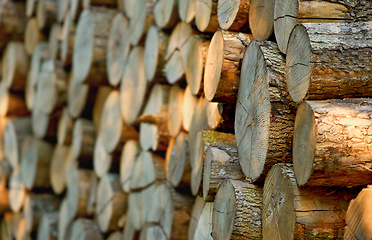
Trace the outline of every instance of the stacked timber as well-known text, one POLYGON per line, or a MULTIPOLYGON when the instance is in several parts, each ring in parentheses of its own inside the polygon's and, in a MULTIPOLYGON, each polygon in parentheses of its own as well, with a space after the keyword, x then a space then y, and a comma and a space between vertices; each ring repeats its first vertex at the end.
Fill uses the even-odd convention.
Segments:
POLYGON ((372 6, 370 1, 344 0, 178 0, 6 0, 0 2, 0 54, 1 58, 0 95, 0 239, 73 239, 201 239, 370 239, 372 235, 370 215, 370 196, 372 180, 372 6))

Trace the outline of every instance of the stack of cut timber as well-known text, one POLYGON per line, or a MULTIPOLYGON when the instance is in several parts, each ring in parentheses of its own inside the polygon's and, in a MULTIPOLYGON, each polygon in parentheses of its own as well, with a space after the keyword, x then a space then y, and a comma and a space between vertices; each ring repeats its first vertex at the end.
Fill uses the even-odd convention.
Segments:
POLYGON ((0 2, 0 55, 1 59, 0 104, 0 239, 73 239, 219 239, 372 239, 372 227, 370 215, 372 174, 372 2, 352 0, 208 0, 204 1, 186 0, 5 0, 0 2))

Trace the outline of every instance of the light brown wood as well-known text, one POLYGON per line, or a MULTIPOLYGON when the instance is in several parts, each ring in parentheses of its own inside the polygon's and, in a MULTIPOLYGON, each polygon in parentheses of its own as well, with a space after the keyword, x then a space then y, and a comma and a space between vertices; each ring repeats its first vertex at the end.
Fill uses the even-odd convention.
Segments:
POLYGON ((87 105, 86 103, 89 96, 90 90, 91 90, 88 85, 79 83, 79 82, 75 80, 74 73, 70 71, 70 75, 67 93, 67 105, 69 114, 74 118, 76 118, 80 116, 84 110, 85 106, 87 105))
POLYGON ((195 237, 195 233, 198 222, 199 221, 202 210, 204 208, 205 202, 201 196, 197 196, 196 195, 195 200, 192 210, 190 220, 188 232, 188 239, 192 240, 196 239, 195 237))
POLYGON ((58 195, 63 193, 66 187, 66 170, 68 163, 70 159, 71 152, 71 147, 69 146, 57 144, 54 148, 52 158, 51 156, 50 171, 50 178, 51 186, 55 194, 59 194, 58 195))
POLYGON ((62 111, 61 115, 58 121, 57 132, 57 143, 63 145, 70 145, 72 142, 72 135, 74 124, 74 120, 70 115, 67 107, 64 107, 62 111))
POLYGON ((348 187, 369 184, 372 178, 370 165, 366 163, 371 162, 372 136, 372 132, 371 99, 346 99, 344 100, 306 101, 302 103, 297 111, 293 139, 293 160, 298 186, 308 185, 329 186, 344 186, 348 187))
POLYGON ((92 7, 89 9, 85 9, 81 14, 76 28, 73 57, 73 69, 76 80, 81 83, 85 82, 90 85, 99 85, 108 84, 106 62, 106 54, 108 41, 107 41, 109 34, 111 23, 117 11, 116 10, 100 7, 92 7))
POLYGON ((207 117, 208 125, 210 129, 224 132, 232 132, 234 128, 234 120, 236 104, 227 104, 216 102, 209 102, 207 108, 207 117))
POLYGON ((107 232, 118 229, 118 221, 123 215, 127 209, 127 194, 123 192, 120 181, 119 175, 115 174, 106 174, 100 179, 97 190, 97 202, 95 215, 96 215, 99 227, 102 232, 107 232))
POLYGON ((128 218, 130 223, 127 228, 128 234, 133 235, 133 229, 137 231, 141 230, 146 221, 148 213, 148 209, 151 208, 154 201, 150 201, 154 199, 155 183, 139 191, 130 191, 128 198, 128 218))
POLYGON ((21 217, 17 220, 17 222, 18 220, 17 229, 15 229, 15 239, 30 240, 31 240, 31 234, 27 233, 25 227, 25 219, 21 217))
POLYGON ((160 28, 165 28, 169 29, 173 27, 177 24, 179 20, 178 9, 179 2, 174 0, 160 0, 155 3, 153 10, 155 22, 160 28))
POLYGON ((260 41, 268 39, 272 34, 274 30, 274 14, 275 0, 251 0, 249 8, 249 26, 254 40, 260 41))
POLYGON ((37 2, 36 17, 39 30, 40 29, 49 29, 57 19, 57 0, 38 0, 37 2))
POLYGON ((97 91, 96 97, 95 97, 93 109, 92 114, 92 118, 94 126, 95 126, 96 132, 100 133, 100 130, 102 115, 103 110, 106 99, 111 92, 112 90, 112 88, 108 86, 100 86, 97 91))
POLYGON ((19 228, 20 228, 24 227, 24 220, 23 222, 22 217, 20 213, 15 213, 9 212, 4 215, 4 217, 1 222, 1 229, 0 234, 1 239, 8 240, 16 239, 18 234, 19 228), (19 226, 22 225, 23 225, 23 226, 19 226))
POLYGON ((120 181, 124 192, 129 193, 130 189, 131 182, 133 170, 133 166, 136 164, 137 158, 138 153, 140 153, 141 149, 138 141, 134 140, 128 140, 124 145, 121 156, 120 161, 120 181))
POLYGON ((236 1, 228 0, 218 0, 217 13, 219 25, 221 29, 226 30, 242 32, 248 32, 249 28, 249 18, 250 0, 240 0, 236 1))
POLYGON ((262 203, 262 199, 263 189, 246 181, 238 180, 223 180, 219 186, 213 206, 212 229, 212 236, 216 239, 262 239, 261 219, 262 203))
POLYGON ((31 120, 32 118, 32 128, 34 135, 35 136, 39 138, 44 138, 49 139, 55 141, 56 137, 57 129, 57 122, 61 115, 61 111, 58 111, 54 112, 50 115, 46 114, 42 111, 35 107, 32 111, 31 120))
POLYGON ((57 5, 57 18, 58 22, 62 22, 64 18, 67 14, 69 9, 69 5, 71 1, 72 2, 71 0, 58 0, 57 5))
MULTIPOLYGON (((52 61, 56 61, 58 56, 58 61, 59 61, 61 57, 60 50, 61 46, 60 45, 60 41, 62 34, 63 36, 63 31, 62 26, 61 26, 58 24, 53 22, 52 26, 50 27, 50 31, 48 39, 48 49, 50 57, 52 61)), ((61 67, 63 65, 62 62, 60 63, 61 67)))
POLYGON ((247 34, 230 32, 220 30, 215 33, 212 39, 209 47, 204 76, 204 92, 206 97, 209 101, 228 102, 235 103, 240 77, 240 62, 243 57, 246 48, 249 44, 251 42, 252 36, 247 34))
POLYGON ((70 211, 70 207, 68 203, 68 201, 66 198, 62 200, 59 210, 58 229, 58 239, 62 239, 69 238, 70 234, 69 231, 71 231, 71 227, 73 222, 74 216, 72 212, 70 211))
POLYGON ((35 8, 37 1, 38 0, 26 0, 26 16, 29 17, 30 17, 34 15, 36 11, 35 12, 36 6, 35 8))
POLYGON ((76 27, 75 29, 72 25, 71 14, 70 12, 69 14, 65 16, 63 20, 62 27, 60 35, 60 48, 59 57, 64 66, 70 66, 72 65, 73 53, 73 47, 75 39, 76 27))
POLYGON ((358 239, 368 239, 372 238, 372 231, 370 207, 371 205, 370 201, 371 197, 371 184, 361 191, 355 199, 351 200, 346 213, 345 220, 346 224, 345 229, 344 240, 358 239))
POLYGON ((27 108, 23 96, 20 94, 8 91, 2 83, 0 86, 0 116, 3 117, 25 116, 30 115, 30 113, 27 108))
POLYGON ((177 136, 182 128, 183 117, 184 95, 185 90, 181 88, 177 85, 173 85, 175 86, 172 86, 169 93, 168 108, 168 119, 167 126, 169 135, 173 137, 177 136))
POLYGON ((182 109, 182 128, 187 131, 190 131, 190 128, 194 111, 196 109, 197 101, 198 101, 197 97, 193 95, 189 86, 187 86, 184 92, 184 97, 182 109))
POLYGON ((144 41, 145 37, 146 34, 151 25, 153 25, 154 21, 154 4, 156 3, 150 0, 136 0, 134 6, 133 15, 130 19, 129 24, 129 33, 130 43, 134 46, 138 45, 144 41))
POLYGON ((297 23, 298 14, 299 10, 299 0, 286 0, 282 1, 278 0, 275 0, 274 7, 274 30, 276 41, 281 52, 287 53, 287 46, 289 41, 289 37, 293 28, 294 28, 297 23))
POLYGON ((266 177, 263 193, 262 208, 262 229, 263 239, 342 239, 344 230, 346 208, 350 199, 355 197, 351 189, 336 189, 332 190, 328 188, 298 188, 294 176, 292 167, 284 164, 275 164, 266 177))
POLYGON ((181 20, 185 22, 189 23, 194 19, 196 10, 197 2, 193 0, 182 0, 178 1, 178 14, 181 20))
POLYGON ((212 33, 218 30, 219 26, 217 14, 217 10, 218 2, 217 0, 207 0, 205 1, 196 1, 196 7, 195 5, 196 10, 195 17, 195 24, 198 30, 202 32, 205 32, 212 33))
POLYGON ((112 162, 113 158, 112 154, 108 153, 105 148, 102 140, 100 135, 98 135, 95 141, 93 157, 93 167, 95 172, 98 177, 102 177, 109 172, 112 162))
POLYGON ((168 47, 167 48, 166 59, 170 60, 169 59, 175 51, 181 49, 182 47, 188 40, 193 33, 193 30, 190 24, 183 22, 179 22, 174 28, 169 39, 168 47))
POLYGON ((54 212, 46 213, 42 216, 39 227, 37 233, 37 240, 52 239, 54 238, 55 240, 58 236, 58 214, 60 214, 56 211, 54 212))
POLYGON ((175 84, 180 83, 185 77, 185 68, 183 65, 182 56, 181 52, 177 49, 171 55, 167 61, 164 67, 163 71, 168 83, 172 85, 175 84))
POLYGON ((212 240, 212 221, 213 207, 214 203, 212 202, 206 202, 203 207, 200 214, 196 227, 194 235, 194 239, 212 240))
POLYGON ((75 220, 73 224, 72 223, 71 236, 71 240, 102 240, 104 239, 98 227, 96 222, 90 219, 80 218, 76 220, 75 220))
POLYGON ((11 211, 9 199, 9 191, 7 187, 6 188, 6 183, 5 179, 0 179, 0 214, 2 214, 2 215, 7 212, 9 212, 11 211))
POLYGON ((108 240, 121 240, 123 239, 123 235, 122 232, 118 231, 114 231, 116 232, 111 233, 108 238, 108 240))
POLYGON ((94 150, 94 146, 96 137, 96 133, 92 121, 87 119, 80 118, 75 121, 73 132, 72 146, 71 150, 72 152, 73 158, 88 159, 92 160, 92 158, 94 150))
POLYGON ((116 8, 117 6, 117 0, 83 0, 83 7, 85 8, 89 8, 91 6, 104 6, 110 8, 116 8))
POLYGON ((296 26, 291 34, 286 57, 286 64, 287 68, 286 77, 289 92, 293 100, 298 103, 305 99, 323 99, 353 97, 368 97, 372 96, 371 71, 371 40, 372 32, 371 30, 372 22, 338 23, 306 23, 296 26), (344 49, 341 54, 340 48, 344 49))
POLYGON ((22 180, 21 174, 19 168, 15 168, 12 173, 9 182, 9 197, 10 207, 12 211, 16 213, 20 211, 23 205, 24 200, 26 193, 26 189, 24 184, 22 180))
POLYGON ((44 41, 46 37, 45 37, 44 33, 42 33, 38 27, 37 21, 36 17, 31 17, 33 18, 28 19, 26 27, 24 34, 24 44, 26 51, 26 53, 31 56, 38 42, 43 41, 44 41))
POLYGON ((152 224, 148 223, 143 226, 140 232, 139 239, 139 240, 156 239, 160 240, 164 240, 168 239, 163 229, 160 225, 156 224, 152 224))

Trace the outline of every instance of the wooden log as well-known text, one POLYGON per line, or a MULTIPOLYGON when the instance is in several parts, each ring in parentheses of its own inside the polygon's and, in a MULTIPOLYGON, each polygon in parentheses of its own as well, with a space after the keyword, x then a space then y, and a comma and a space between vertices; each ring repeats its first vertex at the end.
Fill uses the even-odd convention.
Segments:
POLYGON ((193 30, 190 24, 183 22, 179 22, 174 28, 170 36, 168 44, 167 51, 165 58, 169 60, 169 59, 175 51, 181 49, 182 47, 188 40, 193 34, 193 30))
POLYGON ((97 91, 96 97, 95 97, 93 109, 92 114, 92 118, 94 126, 95 126, 96 132, 100 133, 100 130, 102 115, 103 110, 106 99, 111 92, 112 90, 112 88, 107 86, 100 86, 97 91))
POLYGON ((134 239, 138 239, 139 235, 138 237, 138 231, 136 231, 130 221, 128 221, 125 225, 124 229, 123 230, 123 239, 134 240, 134 239))
POLYGON ((195 5, 196 10, 195 17, 195 24, 197 28, 199 31, 204 32, 212 33, 217 31, 219 27, 217 12, 218 1, 214 0, 208 0, 204 1, 196 1, 196 7, 195 5))
POLYGON ((226 102, 235 103, 240 77, 240 61, 243 59, 244 51, 251 41, 251 35, 222 31, 222 30, 215 33, 211 41, 208 52, 204 74, 204 92, 206 97, 209 101, 226 102))
MULTIPOLYGON (((221 183, 225 179, 240 180, 244 180, 245 176, 242 171, 238 159, 238 154, 236 146, 232 145, 221 146, 217 145, 209 146, 205 156, 204 163, 203 178, 202 182, 203 186, 203 197, 205 201, 213 201, 215 196, 217 192, 217 189, 221 183)), ((222 227, 221 230, 223 231, 226 229, 222 227)))
MULTIPOLYGON (((57 23, 53 23, 51 27, 50 26, 50 31, 48 39, 48 47, 50 58, 52 61, 56 61, 58 56, 58 62, 59 62, 61 57, 60 50, 61 46, 60 41, 62 33, 63 34, 62 30, 63 32, 62 26, 61 26, 57 23)), ((62 62, 60 64, 61 66, 64 65, 62 62)))
POLYGON ((262 205, 262 195, 263 193, 262 188, 255 186, 247 181, 239 180, 223 180, 218 188, 218 189, 213 207, 212 228, 212 236, 216 239, 262 239, 261 219, 262 205))
POLYGON ((348 203, 355 195, 351 193, 350 189, 344 189, 314 188, 298 188, 294 176, 292 167, 284 164, 275 164, 266 177, 263 193, 262 208, 262 229, 263 239, 341 239, 343 235, 345 223, 345 210, 348 203))
POLYGON ((8 240, 16 239, 19 226, 22 219, 22 217, 20 213, 17 213, 7 212, 2 219, 0 229, 0 234, 1 239, 8 240))
POLYGON ((259 41, 267 40, 272 34, 274 29, 274 14, 275 0, 266 0, 262 1, 258 0, 251 0, 250 2, 248 18, 249 18, 249 25, 252 35, 253 39, 259 41))
POLYGON ((61 115, 58 121, 57 132, 57 143, 61 145, 70 145, 72 142, 72 136, 74 124, 74 120, 70 115, 67 107, 63 107, 61 115))
MULTIPOLYGON (((117 147, 122 146, 124 142, 130 139, 138 139, 138 133, 136 129, 132 126, 126 125, 121 116, 120 101, 120 92, 117 90, 112 90, 105 100, 101 116, 99 136, 105 149, 108 153, 112 153, 117 147)), ((151 101, 151 95, 150 98, 151 101)))
POLYGON ((74 217, 73 213, 70 211, 70 207, 66 198, 62 200, 59 211, 58 228, 58 239, 68 239, 70 236, 71 229, 74 217))
POLYGON ((156 224, 152 224, 148 223, 143 226, 140 232, 139 239, 139 240, 156 239, 160 240, 164 240, 168 239, 163 229, 160 225, 156 224))
POLYGON ((35 12, 36 7, 35 7, 37 0, 26 0, 26 16, 29 17, 33 16, 34 15, 36 11, 35 12))
POLYGON ((107 52, 106 61, 106 65, 108 76, 108 80, 111 86, 116 86, 120 83, 126 63, 127 58, 129 54, 130 48, 129 38, 128 33, 129 22, 127 18, 121 13, 117 13, 111 24, 110 31, 108 39, 107 52))
POLYGON ((138 191, 146 188, 156 182, 160 182, 166 179, 165 170, 165 161, 159 156, 155 154, 148 151, 142 151, 137 155, 137 159, 133 167, 132 171, 132 175, 130 183, 130 187, 131 191, 138 191))
POLYGON ((196 196, 194 204, 192 209, 188 231, 188 239, 193 240, 195 239, 195 232, 200 216, 205 203, 204 199, 200 196, 196 196))
POLYGON ((368 163, 371 159, 372 140, 372 132, 371 99, 346 99, 344 100, 305 101, 301 104, 296 115, 295 126, 293 137, 293 159, 297 182, 299 186, 307 185, 332 186, 344 186, 348 187, 368 184, 372 178, 370 173, 371 169, 368 163))
POLYGON ((153 9, 155 22, 158 27, 168 29, 172 28, 177 24, 179 20, 178 7, 178 1, 170 0, 160 0, 155 4, 153 9))
POLYGON ((371 185, 369 185, 361 191, 355 199, 351 200, 346 213, 345 220, 346 224, 345 228, 344 239, 350 240, 353 239, 368 239, 372 237, 372 228, 370 218, 371 215, 369 206, 371 197, 371 185))
POLYGON ((72 66, 76 80, 81 83, 86 83, 93 86, 96 86, 108 83, 107 77, 106 58, 106 54, 108 41, 107 41, 109 34, 111 23, 116 13, 116 10, 100 7, 93 7, 90 9, 85 9, 81 14, 76 29, 74 45, 73 60, 72 66))
POLYGON ((218 0, 217 13, 219 25, 221 29, 226 30, 242 32, 249 32, 249 18, 250 0, 230 1, 232 0, 223 0, 219 1, 218 0))
POLYGON ((61 202, 59 198, 53 195, 49 194, 27 194, 24 200, 23 209, 23 217, 25 220, 25 228, 27 233, 37 232, 38 228, 42 221, 43 215, 49 213, 56 212, 59 208, 61 202))
POLYGON ((52 188, 55 194, 62 194, 66 187, 66 169, 71 157, 70 155, 71 147, 69 146, 57 144, 54 149, 50 165, 50 179, 52 188))
POLYGON ((184 130, 189 131, 190 131, 190 128, 194 111, 196 109, 197 103, 198 100, 196 96, 193 95, 189 86, 187 86, 184 93, 184 97, 182 109, 182 126, 184 130))
POLYGON ((15 239, 18 239, 31 240, 31 234, 27 233, 25 229, 25 219, 21 217, 17 219, 18 223, 16 224, 17 228, 15 230, 15 239))
POLYGON ((7 89, 14 91, 24 91, 26 82, 26 79, 29 67, 29 60, 25 48, 21 42, 11 41, 7 44, 5 51, 2 62, 2 84, 4 84, 7 89))
POLYGON ((73 136, 72 145, 71 151, 73 158, 78 159, 78 158, 83 159, 88 159, 91 161, 93 156, 95 140, 96 138, 96 133, 92 121, 85 119, 80 118, 75 121, 73 132, 73 136))
POLYGON ((61 23, 67 14, 69 10, 69 6, 70 2, 73 2, 70 0, 58 0, 57 5, 57 21, 61 23))
POLYGON ((45 37, 46 38, 43 32, 42 33, 38 27, 37 20, 35 17, 31 17, 33 18, 28 19, 26 27, 24 34, 24 45, 26 52, 28 55, 32 55, 33 52, 38 42, 43 41, 45 41, 45 37))
POLYGON ((358 22, 354 23, 305 23, 302 25, 297 25, 292 32, 288 46, 286 61, 287 70, 286 75, 288 90, 293 100, 298 103, 305 99, 323 99, 353 97, 367 97, 372 96, 371 80, 370 76, 371 72, 371 44, 372 32, 371 30, 372 22, 358 22), (343 49, 341 54, 339 49, 343 49))
POLYGON ((4 131, 2 135, 2 146, 4 153, 4 155, 10 164, 12 168, 16 168, 20 165, 21 151, 24 140, 28 137, 32 135, 31 121, 30 117, 18 117, 7 120, 6 125, 4 131))
POLYGON ((196 1, 190 0, 180 0, 182 1, 178 1, 178 14, 180 19, 185 22, 189 23, 194 19, 196 11, 196 7, 197 5, 196 1))
POLYGON ((57 0, 38 0, 37 6, 36 15, 37 24, 39 29, 50 29, 51 27, 57 19, 57 0))
POLYGON ((185 77, 185 69, 183 65, 182 56, 181 52, 179 50, 175 50, 167 61, 164 67, 163 71, 168 83, 172 85, 181 82, 185 77))
POLYGON ((0 214, 2 215, 7 212, 10 212, 11 210, 9 199, 9 191, 7 187, 6 188, 6 183, 5 179, 0 179, 0 214))
POLYGON ((59 54, 61 62, 66 66, 70 66, 72 65, 73 53, 73 48, 72 46, 74 45, 76 29, 72 26, 71 13, 66 16, 65 17, 63 21, 62 28, 60 36, 60 52, 59 54))
POLYGON ((285 76, 285 64, 284 57, 280 52, 276 44, 267 41, 265 42, 252 42, 247 49, 243 60, 242 67, 241 83, 238 93, 238 99, 235 117, 235 128, 240 164, 245 175, 253 181, 263 181, 265 175, 273 164, 280 162, 291 162, 292 158, 291 154, 294 123, 296 108, 290 97, 286 87, 285 76))
POLYGON ((124 192, 128 193, 130 192, 130 188, 133 170, 133 167, 136 163, 138 153, 140 153, 141 149, 139 144, 138 141, 134 140, 128 140, 124 145, 122 152, 122 154, 120 160, 120 181, 124 192))
MULTIPOLYGON (((132 228, 137 231, 141 230, 141 229, 146 222, 146 220, 148 213, 149 206, 152 206, 153 201, 151 200, 154 198, 155 184, 153 184, 139 191, 132 191, 129 193, 128 200, 128 218, 130 222, 129 228, 132 228)), ((130 235, 134 236, 133 231, 134 230, 128 229, 128 233, 132 233, 130 235)))
POLYGON ((104 6, 110 8, 116 8, 117 6, 117 0, 108 0, 110 1, 104 0, 83 0, 82 3, 84 8, 89 8, 91 6, 104 6))
POLYGON ((100 179, 97 190, 97 202, 95 215, 96 215, 99 227, 102 232, 107 232, 118 229, 118 221, 127 210, 127 194, 123 192, 120 181, 120 176, 116 174, 106 174, 100 179))
POLYGON ((123 239, 123 235, 120 231, 117 231, 113 232, 109 235, 108 240, 119 240, 123 239))
POLYGON ((133 17, 134 13, 134 9, 136 1, 134 0, 122 0, 123 2, 124 11, 126 15, 127 15, 129 19, 133 17))
POLYGON ((98 177, 102 177, 109 172, 112 162, 113 158, 112 154, 108 153, 105 148, 102 140, 100 135, 98 135, 95 141, 93 157, 93 165, 94 171, 98 177))
POLYGON ((56 211, 57 212, 52 212, 43 214, 38 230, 37 235, 37 240, 50 239, 57 239, 58 235, 58 214, 60 214, 56 211))
POLYGON ((291 0, 279 1, 275 0, 274 7, 274 30, 276 41, 281 52, 287 53, 287 48, 290 35, 292 30, 297 23, 298 14, 299 10, 299 1, 295 0, 291 0))
POLYGON ((173 137, 176 137, 179 133, 182 127, 183 117, 184 94, 185 91, 177 85, 173 85, 175 86, 172 86, 169 93, 168 106, 168 115, 169 115, 167 123, 167 127, 169 135, 173 137))
POLYGON ((26 189, 24 184, 22 180, 21 174, 19 168, 15 168, 12 173, 9 182, 9 197, 10 207, 12 211, 16 213, 20 211, 23 205, 24 200, 26 193, 26 189))
POLYGON ((200 214, 196 227, 195 232, 193 238, 196 239, 201 239, 212 240, 212 223, 213 207, 214 203, 212 202, 206 202, 203 207, 200 214))
POLYGON ((57 126, 58 119, 60 118, 61 112, 62 111, 58 111, 54 112, 50 115, 46 114, 42 111, 35 107, 32 111, 31 119, 32 121, 32 129, 35 137, 49 139, 55 141, 56 138, 57 126))
POLYGON ((121 111, 124 122, 128 125, 132 125, 136 121, 138 116, 140 113, 146 93, 147 89, 147 83, 145 75, 144 62, 144 49, 141 47, 136 47, 131 50, 120 87, 120 101, 121 111))
POLYGON ((90 88, 89 85, 84 84, 80 84, 79 82, 75 80, 75 77, 73 72, 70 73, 70 78, 67 93, 67 104, 69 112, 70 115, 74 118, 76 118, 83 115, 87 116, 91 116, 92 108, 94 107, 90 104, 86 104, 96 96, 96 93, 94 88, 90 88))
POLYGON ((236 106, 235 104, 227 104, 216 102, 209 102, 207 108, 207 117, 208 125, 210 129, 224 132, 231 132, 234 128, 234 121, 235 119, 231 116, 235 116, 235 112, 236 106))
POLYGON ((4 88, 4 85, 0 85, 0 116, 3 117, 21 116, 25 116, 30 115, 30 113, 27 108, 24 99, 22 95, 16 93, 10 92, 4 88))
POLYGON ((136 0, 134 8, 134 15, 130 18, 129 27, 129 36, 130 42, 132 46, 141 45, 145 39, 145 36, 148 30, 154 23, 154 2, 150 0, 136 0))
POLYGON ((72 226, 71 239, 72 240, 98 240, 102 240, 104 239, 98 227, 96 222, 90 219, 81 218, 76 220, 75 220, 72 226))
POLYGON ((145 42, 145 72, 146 78, 148 82, 155 81, 160 78, 164 77, 163 69, 166 63, 166 59, 165 55, 169 40, 169 35, 163 31, 154 26, 151 26, 148 31, 145 42))

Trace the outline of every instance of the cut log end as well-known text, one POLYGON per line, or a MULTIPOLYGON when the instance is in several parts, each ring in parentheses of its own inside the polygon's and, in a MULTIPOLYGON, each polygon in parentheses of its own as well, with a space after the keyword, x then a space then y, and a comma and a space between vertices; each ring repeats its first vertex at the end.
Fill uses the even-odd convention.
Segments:
POLYGON ((249 19, 249 24, 254 40, 261 41, 266 40, 272 35, 274 26, 274 12, 275 0, 268 0, 264 1, 258 0, 250 0, 249 19))
POLYGON ((122 152, 120 166, 120 177, 123 190, 128 193, 130 191, 130 187, 132 175, 133 166, 134 166, 136 162, 137 156, 141 149, 139 143, 135 140, 130 140, 125 143, 125 144, 122 152))
POLYGON ((80 218, 80 219, 75 220, 72 226, 71 233, 71 239, 75 239, 88 240, 88 239, 93 240, 103 240, 103 237, 97 225, 93 220, 80 218))

